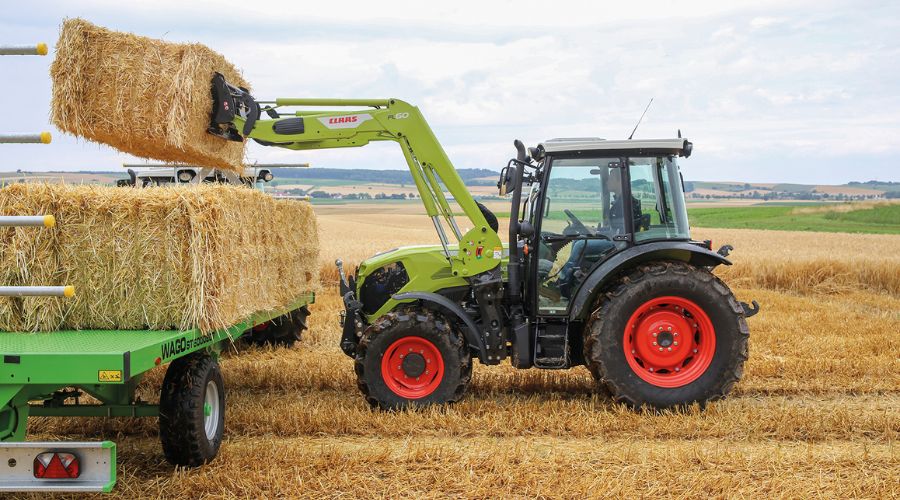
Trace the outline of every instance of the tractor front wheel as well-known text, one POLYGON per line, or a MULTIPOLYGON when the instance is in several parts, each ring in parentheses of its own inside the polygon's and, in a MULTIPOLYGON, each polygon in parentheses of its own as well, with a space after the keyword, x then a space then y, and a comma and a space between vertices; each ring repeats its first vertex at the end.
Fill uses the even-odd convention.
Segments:
POLYGON ((749 330, 743 315, 743 310, 728 287, 710 272, 683 263, 659 262, 638 267, 602 295, 585 330, 585 356, 588 367, 594 376, 618 400, 634 407, 671 408, 697 403, 704 405, 729 393, 742 374, 744 362, 748 359, 749 330))
POLYGON ((464 395, 471 377, 472 363, 468 348, 460 333, 440 315, 428 310, 411 307, 406 307, 386 314, 366 329, 360 342, 355 360, 358 387, 371 405, 389 410, 454 402, 464 395))

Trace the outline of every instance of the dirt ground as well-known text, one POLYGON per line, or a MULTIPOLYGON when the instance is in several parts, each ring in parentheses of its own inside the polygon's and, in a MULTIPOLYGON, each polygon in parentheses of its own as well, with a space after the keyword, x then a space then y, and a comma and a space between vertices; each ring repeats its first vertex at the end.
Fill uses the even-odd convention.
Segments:
MULTIPOLYGON (((793 233, 768 231, 696 230, 694 238, 735 244, 734 266, 720 272, 741 300, 758 299, 763 312, 750 319, 751 352, 744 376, 730 397, 706 408, 656 414, 635 412, 598 394, 588 371, 581 367, 565 371, 516 370, 508 366, 476 366, 470 390, 460 404, 423 411, 391 413, 370 409, 357 390, 351 361, 338 350, 340 304, 332 262, 340 256, 350 267, 374 253, 401 245, 436 242, 428 217, 405 210, 385 212, 350 205, 318 207, 322 249, 323 288, 312 308, 311 329, 295 348, 250 348, 242 345, 221 361, 228 391, 225 441, 215 462, 195 470, 175 470, 162 459, 155 419, 32 419, 30 439, 113 439, 119 447, 119 481, 114 494, 123 497, 194 498, 208 496, 285 497, 780 497, 887 498, 900 496, 900 357, 900 335, 900 236, 793 233)), ((152 401, 164 374, 159 368, 142 383, 145 398, 152 401)))

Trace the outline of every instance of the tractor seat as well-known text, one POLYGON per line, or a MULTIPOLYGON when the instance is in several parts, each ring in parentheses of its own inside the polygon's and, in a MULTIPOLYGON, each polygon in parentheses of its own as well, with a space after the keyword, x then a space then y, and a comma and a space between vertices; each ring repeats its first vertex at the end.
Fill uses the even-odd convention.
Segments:
POLYGON ((552 270, 554 263, 553 261, 545 259, 538 259, 538 273, 539 281, 542 282, 549 276, 552 270))
POLYGON ((563 296, 569 298, 584 278, 584 273, 615 248, 614 242, 603 239, 589 239, 573 241, 569 258, 559 273, 559 288, 563 296))

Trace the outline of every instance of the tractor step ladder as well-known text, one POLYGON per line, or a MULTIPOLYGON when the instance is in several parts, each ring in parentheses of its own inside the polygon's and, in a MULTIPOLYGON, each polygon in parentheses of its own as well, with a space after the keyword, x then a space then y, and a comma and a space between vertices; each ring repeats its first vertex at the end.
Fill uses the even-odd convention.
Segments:
POLYGON ((537 325, 535 343, 534 362, 534 366, 543 369, 561 369, 568 368, 570 364, 568 339, 567 324, 559 324, 545 323, 537 325))

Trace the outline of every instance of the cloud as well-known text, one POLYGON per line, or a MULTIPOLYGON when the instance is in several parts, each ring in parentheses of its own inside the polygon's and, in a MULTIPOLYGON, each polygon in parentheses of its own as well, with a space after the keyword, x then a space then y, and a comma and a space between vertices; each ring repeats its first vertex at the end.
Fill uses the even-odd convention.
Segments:
POLYGON ((781 24, 785 22, 785 18, 769 17, 755 17, 750 20, 750 25, 751 29, 756 30, 767 28, 781 24))
MULTIPOLYGON (((510 141, 519 137, 531 145, 553 136, 626 137, 651 96, 655 101, 635 137, 672 136, 679 128, 696 143, 696 154, 685 164, 687 178, 728 178, 760 181, 839 182, 888 172, 900 148, 900 97, 897 93, 900 11, 893 3, 786 2, 701 2, 688 6, 663 1, 604 4, 571 1, 548 9, 545 2, 455 2, 443 4, 363 2, 320 5, 313 11, 295 2, 228 3, 226 17, 215 17, 223 3, 170 1, 115 3, 91 0, 74 4, 59 2, 40 13, 17 7, 0 22, 2 31, 15 38, 53 37, 60 16, 82 15, 104 25, 177 41, 198 41, 216 48, 243 69, 258 96, 397 97, 419 105, 457 167, 502 167, 511 155, 510 141), (826 165, 834 158, 874 155, 856 171, 826 165), (791 157, 791 170, 771 159, 791 157)), ((263 161, 308 161, 327 167, 405 168, 397 146, 381 143, 361 149, 297 152, 250 146, 249 157, 263 161)), ((50 61, 2 61, 0 65, 19 77, 1 82, 3 92, 29 104, 15 123, 27 129, 46 127, 49 86, 45 72, 50 61)), ((119 154, 62 137, 51 148, 12 151, 7 164, 79 168, 116 168, 103 163, 119 154)))

